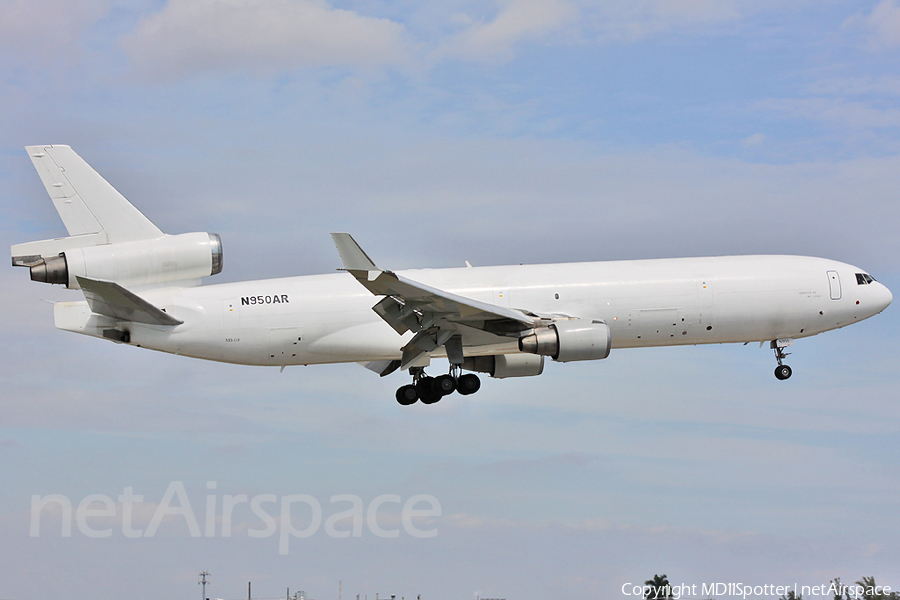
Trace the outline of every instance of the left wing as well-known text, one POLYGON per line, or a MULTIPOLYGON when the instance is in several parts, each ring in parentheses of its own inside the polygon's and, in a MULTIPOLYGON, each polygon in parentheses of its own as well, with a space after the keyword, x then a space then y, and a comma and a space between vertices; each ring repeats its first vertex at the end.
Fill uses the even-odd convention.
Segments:
POLYGON ((372 309, 401 335, 411 330, 416 334, 403 349, 403 357, 399 366, 405 369, 419 357, 445 345, 452 364, 462 363, 462 346, 459 326, 466 326, 499 335, 520 334, 535 327, 541 321, 538 316, 457 295, 413 281, 387 270, 379 269, 348 233, 331 233, 346 270, 374 295, 385 296, 372 309))

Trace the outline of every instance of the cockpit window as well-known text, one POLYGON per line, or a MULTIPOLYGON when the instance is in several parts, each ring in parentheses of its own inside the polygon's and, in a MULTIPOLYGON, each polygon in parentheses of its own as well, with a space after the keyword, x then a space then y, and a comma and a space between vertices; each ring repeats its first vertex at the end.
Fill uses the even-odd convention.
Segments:
POLYGON ((856 273, 856 277, 858 285, 866 285, 871 283, 875 281, 873 277, 867 274, 863 273, 856 273))

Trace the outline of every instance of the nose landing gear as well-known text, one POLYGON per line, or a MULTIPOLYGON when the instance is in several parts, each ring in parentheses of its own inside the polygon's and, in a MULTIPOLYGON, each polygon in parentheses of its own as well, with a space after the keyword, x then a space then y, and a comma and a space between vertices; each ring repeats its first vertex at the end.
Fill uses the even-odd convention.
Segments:
POLYGON ((775 352, 776 358, 778 365, 775 370, 775 377, 779 380, 785 380, 791 377, 792 373, 792 370, 790 366, 783 364, 782 360, 791 353, 785 353, 783 349, 787 346, 779 346, 777 341, 772 341, 771 346, 775 352))
POLYGON ((445 396, 457 391, 462 395, 474 394, 480 387, 480 380, 475 374, 460 375, 460 367, 452 364, 449 374, 432 377, 425 375, 423 367, 414 367, 410 369, 413 379, 413 383, 399 388, 396 393, 398 403, 405 406, 413 404, 420 399, 424 404, 432 404, 437 402, 445 396))

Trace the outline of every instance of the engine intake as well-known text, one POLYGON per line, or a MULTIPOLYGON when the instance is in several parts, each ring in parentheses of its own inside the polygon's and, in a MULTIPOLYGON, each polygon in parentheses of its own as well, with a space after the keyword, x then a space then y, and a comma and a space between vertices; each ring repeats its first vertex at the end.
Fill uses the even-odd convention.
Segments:
POLYGON ((611 330, 603 320, 579 319, 558 321, 546 327, 537 328, 530 334, 519 339, 519 351, 550 357, 559 362, 602 359, 608 357, 611 346, 611 330))

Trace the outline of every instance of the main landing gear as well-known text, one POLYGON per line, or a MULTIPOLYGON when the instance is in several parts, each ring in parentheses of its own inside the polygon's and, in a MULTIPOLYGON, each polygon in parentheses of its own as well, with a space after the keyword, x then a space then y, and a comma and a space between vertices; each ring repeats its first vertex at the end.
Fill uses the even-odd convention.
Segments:
POLYGON ((782 360, 791 353, 785 353, 784 350, 785 346, 779 346, 776 340, 771 343, 771 347, 774 349, 776 358, 778 365, 775 370, 775 377, 779 380, 785 380, 791 377, 792 373, 792 370, 790 366, 783 364, 782 360))
POLYGON ((413 376, 413 383, 399 388, 396 393, 396 400, 402 405, 412 405, 419 399, 425 404, 432 404, 438 402, 441 398, 456 391, 462 395, 468 395, 477 392, 480 388, 480 379, 474 374, 460 374, 460 367, 453 365, 449 374, 432 377, 425 375, 423 367, 409 369, 413 376))

